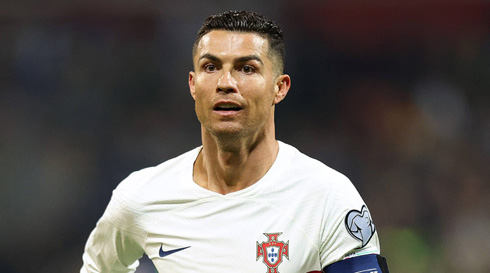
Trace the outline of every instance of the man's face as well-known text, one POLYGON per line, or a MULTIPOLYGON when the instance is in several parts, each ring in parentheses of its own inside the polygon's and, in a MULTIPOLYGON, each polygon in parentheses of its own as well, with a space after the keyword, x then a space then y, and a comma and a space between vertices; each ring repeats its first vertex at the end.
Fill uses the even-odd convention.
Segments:
POLYGON ((196 53, 193 59, 195 72, 190 72, 189 83, 191 94, 195 101, 196 114, 204 129, 216 136, 244 136, 262 132, 274 122, 274 105, 283 99, 289 88, 289 77, 285 75, 278 75, 275 64, 269 53, 268 42, 265 38, 253 33, 247 33, 217 30, 213 30, 202 37, 197 47, 196 53))

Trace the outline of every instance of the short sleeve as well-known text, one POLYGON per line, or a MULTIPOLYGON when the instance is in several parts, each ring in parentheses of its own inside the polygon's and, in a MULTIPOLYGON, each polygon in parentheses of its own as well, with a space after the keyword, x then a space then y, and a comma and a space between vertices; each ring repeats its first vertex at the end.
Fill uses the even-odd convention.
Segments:
POLYGON ((322 226, 320 249, 320 257, 322 268, 337 261, 347 258, 355 256, 371 254, 379 254, 379 243, 376 228, 368 209, 358 192, 352 184, 349 179, 340 174, 331 184, 331 188, 327 197, 322 226))

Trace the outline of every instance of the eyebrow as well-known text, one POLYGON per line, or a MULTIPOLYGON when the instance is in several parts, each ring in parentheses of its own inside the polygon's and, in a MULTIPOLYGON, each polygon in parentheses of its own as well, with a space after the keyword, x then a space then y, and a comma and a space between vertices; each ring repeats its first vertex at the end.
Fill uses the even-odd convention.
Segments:
POLYGON ((220 62, 220 59, 217 57, 211 54, 207 53, 203 55, 198 59, 198 61, 202 59, 208 59, 215 62, 220 62))
MULTIPOLYGON (((255 55, 246 55, 248 56, 244 56, 234 59, 235 64, 236 63, 244 63, 253 60, 260 62, 263 66, 263 62, 259 56, 255 55)), ((221 60, 216 56, 209 53, 206 53, 199 58, 198 61, 202 59, 208 59, 215 62, 221 62, 221 60)))
POLYGON ((263 61, 256 55, 250 55, 246 56, 240 57, 234 60, 236 61, 234 62, 243 63, 253 60, 260 62, 262 65, 263 63, 263 61))

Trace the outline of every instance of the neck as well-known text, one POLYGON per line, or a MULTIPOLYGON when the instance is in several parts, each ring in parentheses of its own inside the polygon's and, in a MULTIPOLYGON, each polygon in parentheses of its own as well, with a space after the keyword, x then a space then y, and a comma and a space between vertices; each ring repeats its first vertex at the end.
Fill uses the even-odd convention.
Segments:
POLYGON ((230 139, 222 138, 209 134, 203 127, 202 132, 203 148, 194 165, 194 170, 193 174, 194 180, 197 184, 207 189, 223 194, 241 190, 254 184, 264 176, 273 164, 277 155, 279 147, 275 138, 273 127, 269 133, 265 132, 261 135, 256 135, 249 138, 237 138, 230 139))

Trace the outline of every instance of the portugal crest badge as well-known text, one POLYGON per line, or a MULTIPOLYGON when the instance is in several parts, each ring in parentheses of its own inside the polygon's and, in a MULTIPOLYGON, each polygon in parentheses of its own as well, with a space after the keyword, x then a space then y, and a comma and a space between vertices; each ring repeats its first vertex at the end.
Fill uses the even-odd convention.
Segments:
POLYGON ((263 262, 267 265, 268 269, 267 273, 279 273, 278 267, 283 261, 282 257, 285 256, 289 261, 289 241, 285 242, 281 241, 278 241, 278 237, 283 233, 263 233, 269 240, 261 243, 257 242, 257 253, 256 260, 259 260, 260 257, 263 257, 263 262))

